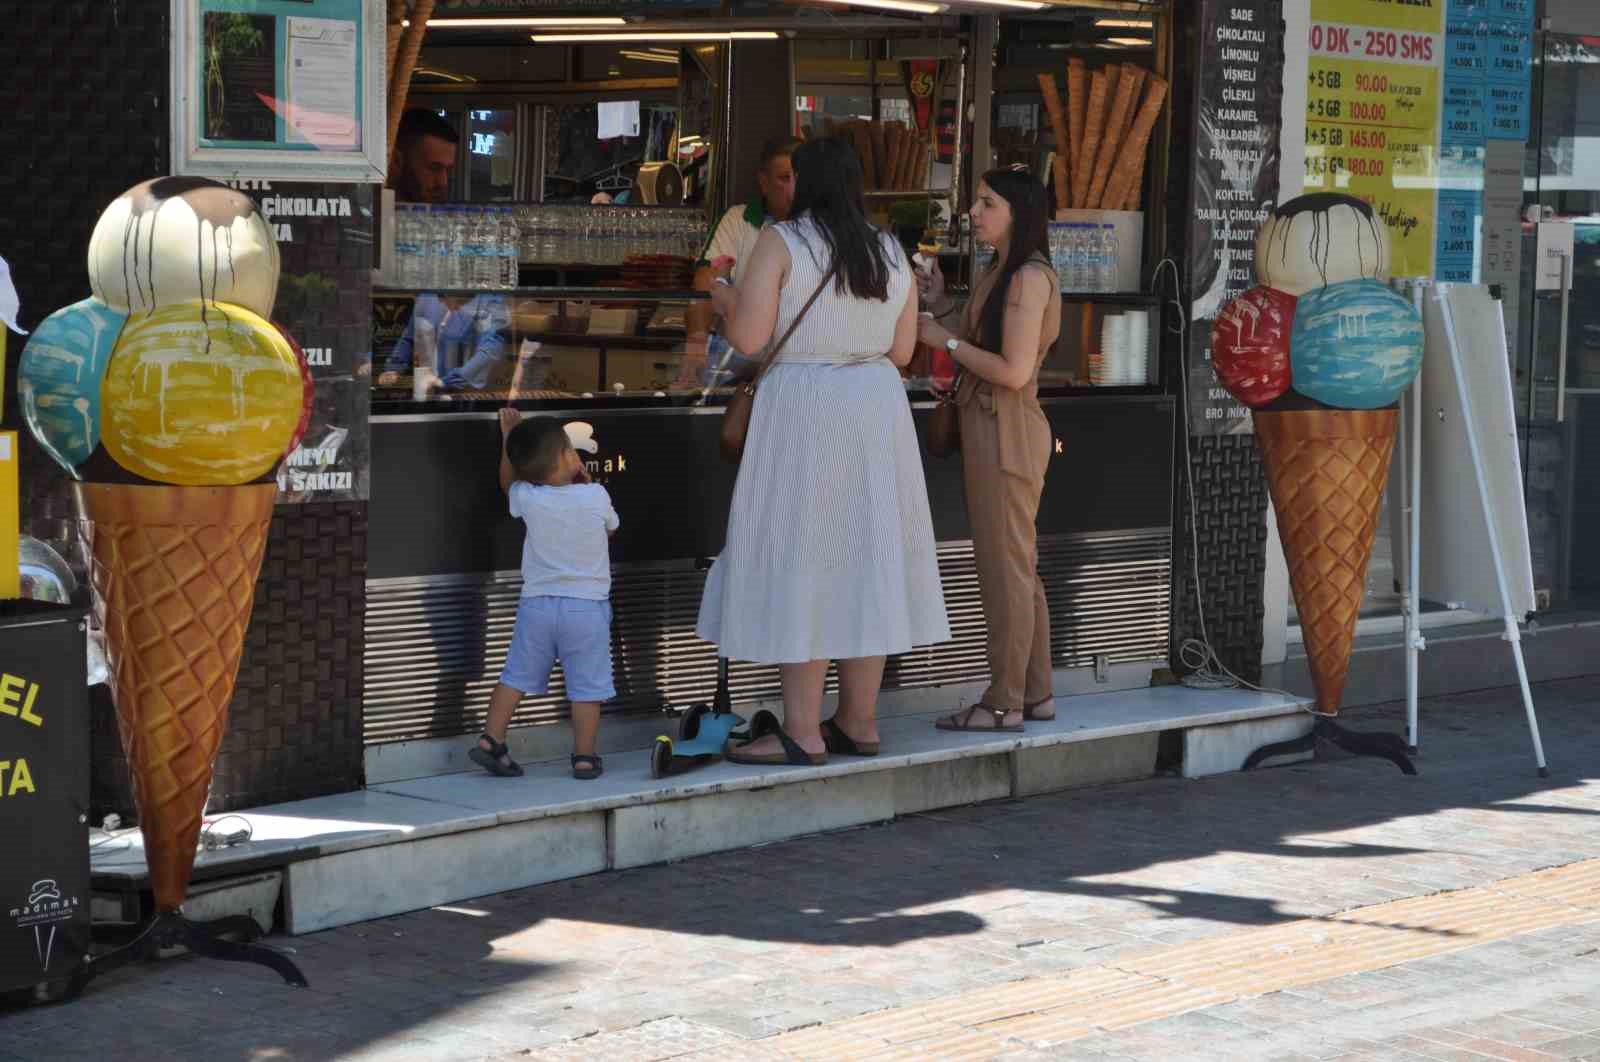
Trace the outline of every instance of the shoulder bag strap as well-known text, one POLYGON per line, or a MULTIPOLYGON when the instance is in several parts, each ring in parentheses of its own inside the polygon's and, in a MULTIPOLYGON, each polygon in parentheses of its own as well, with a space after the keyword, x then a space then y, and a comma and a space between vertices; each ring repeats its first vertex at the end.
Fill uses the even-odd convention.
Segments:
POLYGON ((834 268, 825 275, 783 335, 771 349, 747 387, 753 390, 783 351, 785 346, 809 311, 834 277, 837 271, 837 263, 834 268))

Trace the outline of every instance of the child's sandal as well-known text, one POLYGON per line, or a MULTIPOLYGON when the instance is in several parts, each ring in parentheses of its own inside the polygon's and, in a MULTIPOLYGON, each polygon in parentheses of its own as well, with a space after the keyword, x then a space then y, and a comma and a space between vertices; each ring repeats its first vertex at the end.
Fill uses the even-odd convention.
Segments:
POLYGON ((503 777, 515 777, 524 775, 523 770, 509 755, 507 746, 502 742, 497 741, 484 732, 468 753, 471 760, 492 774, 503 777), (484 748, 483 742, 487 742, 488 748, 484 748))
POLYGON ((602 758, 597 755, 573 754, 571 758, 572 772, 573 777, 580 780, 592 780, 598 778, 603 772, 602 758))

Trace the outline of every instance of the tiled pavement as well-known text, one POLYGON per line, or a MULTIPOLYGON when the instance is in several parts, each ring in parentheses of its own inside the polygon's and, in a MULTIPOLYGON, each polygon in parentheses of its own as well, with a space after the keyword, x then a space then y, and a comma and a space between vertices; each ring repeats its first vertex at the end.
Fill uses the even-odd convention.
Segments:
MULTIPOLYGON (((1537 779, 1513 690, 1426 702, 1422 775, 1406 779, 1386 764, 1346 759, 1197 781, 1157 780, 918 816, 883 826, 536 888, 289 940, 314 987, 290 991, 256 968, 182 959, 116 973, 69 1007, 0 1014, 0 1058, 314 1059, 319 1058, 849 1058, 900 1051, 903 1057, 1128 1058, 1600 1058, 1600 940, 1592 866, 1527 880, 1531 872, 1600 858, 1600 679, 1540 685, 1536 691, 1553 777, 1537 779), (1380 908, 1446 890, 1473 891, 1380 908)), ((1398 726, 1398 706, 1351 718, 1362 726, 1398 726)))

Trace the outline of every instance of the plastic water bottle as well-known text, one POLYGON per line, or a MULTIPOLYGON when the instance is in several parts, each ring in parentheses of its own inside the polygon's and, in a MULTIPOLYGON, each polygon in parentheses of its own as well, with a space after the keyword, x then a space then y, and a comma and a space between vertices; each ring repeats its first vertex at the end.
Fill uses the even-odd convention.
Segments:
POLYGON ((397 203, 395 209, 394 274, 396 286, 417 288, 419 264, 415 239, 413 206, 405 203, 397 203))
POLYGON ((1100 240, 1099 282, 1098 291, 1107 293, 1116 291, 1119 268, 1119 249, 1113 225, 1106 224, 1101 227, 1100 240))
POLYGON ((521 234, 513 209, 509 207, 501 207, 498 211, 499 218, 500 274, 500 286, 504 289, 513 289, 518 286, 520 260, 521 234))
POLYGON ((1084 226, 1080 223, 1071 223, 1065 233, 1063 254, 1065 266, 1064 285, 1067 291, 1077 293, 1085 291, 1084 274, 1085 257, 1087 252, 1084 234, 1084 226))
POLYGON ((499 287, 499 257, 498 238, 494 232, 494 217, 485 206, 466 206, 467 220, 467 287, 479 289, 499 287))

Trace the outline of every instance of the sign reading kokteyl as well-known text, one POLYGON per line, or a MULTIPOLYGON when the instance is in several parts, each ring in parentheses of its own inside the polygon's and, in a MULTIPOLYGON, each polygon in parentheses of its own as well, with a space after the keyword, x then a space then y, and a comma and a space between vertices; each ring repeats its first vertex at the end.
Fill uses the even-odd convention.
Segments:
POLYGON ((0 992, 68 977, 87 949, 89 927, 87 826, 88 796, 88 730, 81 612, 17 603, 0 615, 0 847, 7 855, 0 863, 0 992))

